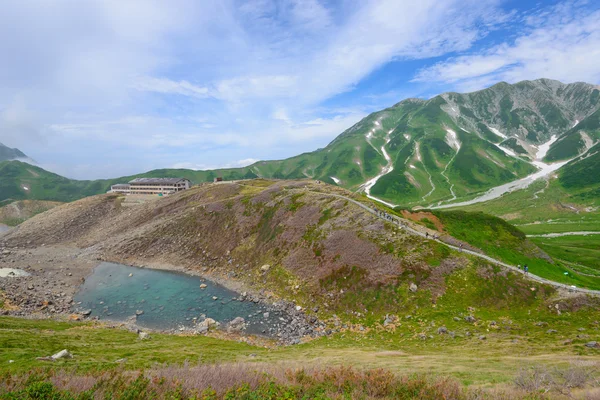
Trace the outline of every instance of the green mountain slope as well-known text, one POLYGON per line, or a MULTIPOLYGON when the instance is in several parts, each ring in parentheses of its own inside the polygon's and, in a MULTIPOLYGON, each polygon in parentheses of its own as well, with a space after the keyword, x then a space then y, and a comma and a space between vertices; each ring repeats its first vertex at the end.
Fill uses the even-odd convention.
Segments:
POLYGON ((545 160, 550 162, 555 161, 570 159, 588 150, 596 143, 600 140, 600 110, 598 110, 578 123, 565 133, 553 144, 549 150, 545 160))

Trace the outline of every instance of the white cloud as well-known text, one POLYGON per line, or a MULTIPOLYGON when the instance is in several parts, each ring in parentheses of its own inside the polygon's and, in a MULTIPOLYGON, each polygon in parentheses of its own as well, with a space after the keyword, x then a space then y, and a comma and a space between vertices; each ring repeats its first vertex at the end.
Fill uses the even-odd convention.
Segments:
POLYGON ((525 27, 522 33, 512 42, 503 43, 486 50, 481 54, 472 54, 453 58, 423 69, 416 74, 414 81, 429 82, 451 83, 461 90, 479 89, 502 80, 510 82, 544 77, 560 80, 566 82, 583 81, 595 83, 600 81, 600 70, 597 63, 600 58, 600 10, 590 12, 586 9, 578 9, 578 3, 566 3, 533 15, 528 16, 524 19, 525 27))
MULTIPOLYGON (((498 7, 500 0, 371 0, 336 3, 318 0, 176 0, 170 3, 157 0, 92 0, 88 1, 58 0, 43 3, 43 7, 30 7, 25 1, 7 0, 0 14, 0 139, 10 137, 10 143, 48 165, 95 165, 105 171, 108 156, 126 172, 187 162, 197 165, 222 165, 221 160, 242 160, 248 158, 283 158, 324 145, 373 109, 374 96, 370 93, 346 103, 329 104, 325 101, 352 90, 358 83, 388 63, 427 58, 470 49, 475 42, 509 21, 509 15, 498 7)), ((471 79, 474 70, 483 78, 505 68, 506 56, 499 47, 475 58, 462 60, 463 64, 422 71, 429 79, 462 83, 471 79)), ((410 90, 389 87, 377 102, 395 103, 410 90)), ((530 19, 527 24, 541 26, 541 22, 530 19)), ((592 55, 598 50, 580 48, 592 55)), ((93 167, 81 167, 80 171, 93 171, 93 167)))
POLYGON ((176 81, 164 78, 140 77, 133 83, 132 87, 138 90, 169 94, 177 94, 203 98, 209 96, 209 89, 205 87, 201 87, 184 80, 176 81))
POLYGON ((261 160, 250 158, 238 160, 232 162, 228 162, 223 164, 213 164, 215 165, 207 164, 201 164, 190 162, 180 162, 173 164, 170 168, 180 169, 203 170, 208 170, 228 168, 239 168, 249 166, 261 160))

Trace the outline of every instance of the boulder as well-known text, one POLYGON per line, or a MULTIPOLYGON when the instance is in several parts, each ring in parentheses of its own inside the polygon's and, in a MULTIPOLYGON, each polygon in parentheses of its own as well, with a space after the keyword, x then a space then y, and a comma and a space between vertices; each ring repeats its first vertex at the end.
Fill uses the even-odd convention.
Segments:
POLYGON ((411 283, 409 287, 409 290, 414 293, 415 292, 419 289, 418 288, 416 284, 415 283, 411 283))
POLYGON ((214 319, 210 318, 206 318, 201 322, 197 324, 196 328, 196 332, 199 334, 203 334, 207 333, 210 329, 211 328, 217 325, 217 323, 214 319))
POLYGON ((261 271, 265 272, 270 271, 268 270, 272 267, 270 265, 266 264, 261 267, 261 271))
POLYGON ((395 323, 398 319, 398 317, 394 315, 386 315, 385 320, 384 318, 383 326, 388 326, 395 323))
POLYGON ((600 343, 599 343, 595 341, 591 341, 585 344, 586 347, 595 348, 600 348, 600 343))
POLYGON ((228 328, 228 332, 239 332, 243 330, 246 326, 244 318, 240 317, 237 317, 229 323, 228 328))
POLYGON ((51 357, 53 360, 66 359, 72 359, 73 357, 71 353, 67 350, 65 349, 61 351, 51 356, 51 357))
POLYGON ((205 283, 203 283, 199 285, 200 289, 204 289, 208 287, 207 286, 205 283))
POLYGON ((92 311, 91 309, 86 309, 88 310, 84 310, 80 313, 82 314, 80 315, 87 316, 91 315, 92 311))
POLYGON ((476 318, 474 316, 470 315, 469 315, 464 318, 464 320, 467 322, 472 323, 476 322, 476 318))
POLYGON ((448 332, 447 328, 443 326, 439 328, 438 327, 437 333, 440 334, 447 334, 448 332))
POLYGON ((557 330, 554 329, 550 329, 545 333, 549 334, 553 334, 557 333, 557 330))
POLYGON ((145 332, 139 332, 138 337, 139 340, 146 340, 150 339, 150 337, 149 333, 145 332))

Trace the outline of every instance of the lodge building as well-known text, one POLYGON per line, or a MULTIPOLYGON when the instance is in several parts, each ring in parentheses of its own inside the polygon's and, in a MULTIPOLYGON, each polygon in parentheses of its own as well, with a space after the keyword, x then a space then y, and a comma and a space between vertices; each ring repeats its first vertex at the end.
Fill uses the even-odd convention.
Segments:
POLYGON ((182 178, 137 178, 126 184, 116 184, 111 186, 110 193, 138 194, 147 195, 153 195, 157 194, 162 195, 166 195, 185 190, 191 188, 191 183, 188 179, 182 178))

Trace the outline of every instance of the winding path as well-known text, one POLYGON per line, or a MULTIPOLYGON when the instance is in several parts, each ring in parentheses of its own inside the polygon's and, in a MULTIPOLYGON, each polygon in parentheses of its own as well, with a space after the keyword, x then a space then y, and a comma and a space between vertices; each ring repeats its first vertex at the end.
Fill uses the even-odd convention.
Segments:
MULTIPOLYGON (((554 287, 567 290, 573 292, 578 292, 598 296, 600 296, 600 290, 595 290, 575 287, 546 279, 530 273, 525 274, 521 269, 489 256, 467 249, 463 249, 440 240, 427 237, 425 233, 419 231, 405 224, 399 226, 411 234, 435 241, 450 248, 488 261, 492 263, 522 274, 528 279, 553 286, 554 287)), ((311 191, 311 192, 342 199, 349 201, 362 208, 381 219, 386 221, 388 220, 380 216, 376 210, 356 200, 342 195, 315 191, 311 191)), ((404 222, 402 219, 394 215, 389 215, 395 220, 399 222, 404 222)))

